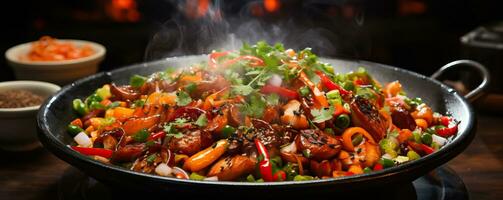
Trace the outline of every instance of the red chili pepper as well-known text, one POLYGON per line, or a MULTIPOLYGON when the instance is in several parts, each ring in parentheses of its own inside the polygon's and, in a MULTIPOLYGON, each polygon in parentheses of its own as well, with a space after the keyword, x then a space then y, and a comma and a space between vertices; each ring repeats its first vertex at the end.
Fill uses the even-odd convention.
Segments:
POLYGON ((458 125, 457 124, 449 127, 437 129, 435 130, 437 134, 437 135, 441 136, 445 138, 449 137, 457 133, 458 129, 458 125))
POLYGON ((428 145, 416 143, 417 142, 408 141, 408 145, 415 151, 417 152, 421 152, 427 155, 433 153, 435 150, 429 146, 428 145))
POLYGON ((440 119, 441 124, 447 127, 448 127, 451 121, 451 118, 446 116, 442 116, 440 119))
POLYGON ((76 151, 82 154, 90 156, 94 156, 94 155, 103 157, 107 158, 111 158, 113 153, 113 151, 108 149, 98 148, 90 148, 73 146, 71 148, 76 151))
POLYGON ((435 150, 427 145, 423 144, 420 144, 421 148, 423 151, 424 153, 425 151, 426 155, 428 155, 434 152, 435 150))
POLYGON ((440 128, 435 130, 437 134, 438 135, 446 138, 451 136, 457 133, 458 131, 458 124, 454 123, 453 122, 452 118, 445 116, 444 116, 440 118, 440 123, 445 126, 447 127, 443 128, 440 128))
POLYGON ((383 169, 383 165, 379 163, 378 163, 374 165, 373 169, 374 171, 378 171, 383 169))
POLYGON ((273 180, 276 181, 285 181, 286 179, 286 173, 282 170, 278 170, 273 176, 273 180))
POLYGON ((337 84, 332 81, 328 76, 320 71, 316 71, 316 74, 319 76, 322 83, 327 89, 332 90, 337 90, 339 91, 341 95, 345 95, 350 94, 350 92, 346 90, 337 84))
POLYGON ((262 87, 260 91, 261 92, 265 94, 269 94, 274 93, 278 94, 278 95, 287 99, 296 99, 298 98, 298 94, 297 92, 286 88, 270 85, 266 85, 262 87))
POLYGON ((254 141, 259 154, 262 155, 263 159, 264 160, 260 161, 259 166, 260 174, 261 174, 264 181, 270 182, 274 180, 273 177, 272 170, 272 166, 270 160, 270 158, 268 152, 266 148, 260 140, 256 139, 254 141))
POLYGON ((155 133, 149 136, 150 137, 146 140, 151 141, 164 138, 166 135, 167 134, 163 131, 161 131, 156 133, 155 133))
POLYGON ((229 51, 225 51, 223 52, 214 52, 209 55, 209 60, 208 64, 211 69, 213 69, 217 68, 217 63, 216 59, 218 59, 220 57, 225 56, 229 54, 229 51))
POLYGON ((226 61, 223 65, 223 67, 226 67, 235 63, 241 60, 247 60, 251 61, 250 64, 252 66, 264 66, 264 61, 261 59, 257 57, 253 56, 240 56, 233 59, 226 61))

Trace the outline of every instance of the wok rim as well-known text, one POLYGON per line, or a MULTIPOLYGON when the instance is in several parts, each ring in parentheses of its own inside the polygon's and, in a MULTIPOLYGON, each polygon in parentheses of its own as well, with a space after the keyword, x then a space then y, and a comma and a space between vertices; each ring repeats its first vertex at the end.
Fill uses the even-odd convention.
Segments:
MULTIPOLYGON (((342 185, 368 182, 374 180, 383 180, 404 174, 419 171, 421 167, 427 166, 432 169, 427 168, 422 170, 426 172, 442 165, 461 153, 471 142, 475 136, 476 131, 474 126, 476 119, 474 111, 470 103, 463 97, 448 86, 434 79, 412 71, 383 64, 368 61, 336 58, 321 58, 322 62, 333 61, 342 61, 367 65, 390 69, 431 82, 455 97, 460 104, 462 106, 468 110, 467 117, 468 115, 467 125, 464 131, 457 134, 455 139, 439 150, 429 155, 424 156, 419 159, 375 172, 343 177, 303 181, 263 182, 264 183, 250 182, 216 181, 200 181, 170 177, 166 177, 138 172, 112 165, 105 164, 78 153, 57 139, 55 135, 51 133, 46 116, 54 102, 73 87, 104 76, 109 76, 114 73, 147 67, 156 63, 168 62, 186 58, 204 56, 202 55, 189 55, 187 56, 171 57, 149 62, 129 65, 124 67, 107 72, 101 72, 78 80, 71 84, 65 86, 59 91, 47 99, 41 106, 37 116, 37 126, 39 139, 46 148, 62 160, 83 171, 91 177, 96 177, 86 171, 84 168, 88 166, 111 172, 118 172, 135 180, 139 178, 144 178, 168 184, 196 186, 201 187, 215 187, 220 186, 256 189, 266 189, 288 187, 313 187, 331 185, 342 185)), ((416 178, 425 174, 423 173, 411 175, 416 178)))

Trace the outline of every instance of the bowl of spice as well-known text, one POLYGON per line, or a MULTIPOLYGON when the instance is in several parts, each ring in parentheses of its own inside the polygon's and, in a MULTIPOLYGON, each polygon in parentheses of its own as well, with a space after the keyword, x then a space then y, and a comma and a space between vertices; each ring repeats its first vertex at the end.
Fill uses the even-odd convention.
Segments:
POLYGON ((22 80, 34 80, 45 81, 62 85, 73 82, 75 80, 96 73, 101 62, 104 59, 106 51, 105 47, 97 43, 83 40, 63 39, 58 39, 47 36, 43 36, 37 41, 22 44, 12 47, 5 52, 5 56, 9 64, 12 68, 17 79, 22 80))
POLYGON ((5 150, 16 151, 23 151, 35 149, 40 146, 37 138, 36 121, 36 116, 40 105, 50 96, 60 90, 59 86, 51 83, 35 81, 9 81, 5 82, 0 82, 0 128, 0 148, 5 150))

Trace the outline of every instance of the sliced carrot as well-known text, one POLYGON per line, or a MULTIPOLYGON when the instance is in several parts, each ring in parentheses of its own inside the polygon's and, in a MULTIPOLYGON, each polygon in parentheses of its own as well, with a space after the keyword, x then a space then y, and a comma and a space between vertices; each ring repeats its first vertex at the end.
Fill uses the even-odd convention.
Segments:
POLYGON ((418 118, 419 119, 415 119, 416 125, 422 129, 422 130, 426 130, 428 128, 428 124, 426 120, 418 118))
POLYGON ((398 143, 402 143, 406 141, 411 137, 412 137, 413 134, 412 134, 411 130, 407 129, 402 129, 401 131, 400 129, 397 139, 400 142, 398 143))

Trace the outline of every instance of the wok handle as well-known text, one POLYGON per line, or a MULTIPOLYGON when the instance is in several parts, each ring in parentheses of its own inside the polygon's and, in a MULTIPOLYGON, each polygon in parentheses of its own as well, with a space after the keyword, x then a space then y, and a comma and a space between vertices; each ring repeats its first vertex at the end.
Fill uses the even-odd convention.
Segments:
POLYGON ((456 68, 462 66, 467 66, 476 70, 481 78, 482 78, 482 82, 474 89, 467 93, 465 96, 468 100, 472 102, 474 101, 483 95, 484 91, 488 88, 490 80, 490 76, 489 72, 486 67, 485 67, 481 64, 475 61, 469 60, 458 60, 449 63, 445 65, 439 69, 434 73, 430 77, 434 79, 438 79, 442 74, 450 69, 456 68))

